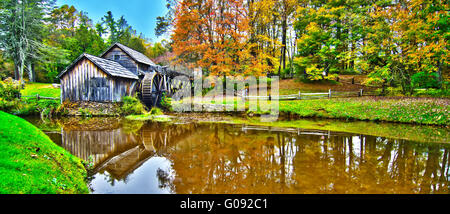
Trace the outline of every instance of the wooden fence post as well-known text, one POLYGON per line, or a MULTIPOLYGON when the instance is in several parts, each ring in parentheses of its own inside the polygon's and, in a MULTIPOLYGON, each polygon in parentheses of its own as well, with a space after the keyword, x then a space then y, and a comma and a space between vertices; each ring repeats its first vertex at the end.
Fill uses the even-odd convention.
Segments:
POLYGON ((299 89, 298 99, 301 100, 301 91, 299 89))
POLYGON ((330 100, 331 97, 331 89, 329 89, 329 95, 328 96, 330 100))
POLYGON ((363 89, 361 89, 360 92, 360 97, 364 96, 363 95, 363 89))
POLYGON ((36 96, 37 101, 41 100, 40 99, 40 95, 38 93, 36 96))

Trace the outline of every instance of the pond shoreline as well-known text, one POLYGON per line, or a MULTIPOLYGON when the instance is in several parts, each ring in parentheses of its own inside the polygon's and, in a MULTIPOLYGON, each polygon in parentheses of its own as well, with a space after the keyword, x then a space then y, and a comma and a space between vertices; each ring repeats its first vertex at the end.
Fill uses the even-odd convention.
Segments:
MULTIPOLYGON (((123 118, 68 118, 46 122, 36 118, 31 122, 47 132, 58 131, 52 137, 55 143, 83 160, 89 160, 92 165, 88 178, 91 193, 209 193, 213 191, 219 193, 237 192, 242 193, 320 193, 410 193, 420 191, 424 193, 444 193, 448 191, 444 186, 436 190, 412 188, 417 180, 424 184, 434 177, 423 174, 424 167, 435 167, 428 170, 440 170, 441 163, 445 173, 447 166, 449 144, 436 138, 420 142, 414 140, 426 139, 437 131, 448 136, 447 130, 423 130, 431 127, 396 124, 365 122, 338 122, 334 120, 307 120, 274 122, 267 127, 257 119, 245 121, 237 117, 202 114, 179 114, 170 122, 136 121, 123 118), (396 172, 417 176, 408 180, 413 183, 404 186, 405 176, 391 177, 396 172), (255 181, 260 183, 271 188, 255 188, 255 181), (395 170, 407 163, 407 172, 395 170), (220 177, 209 176, 211 171, 217 172, 220 177), (368 134, 353 132, 366 130, 368 134), (353 182, 340 182, 350 178, 353 182), (294 126, 299 128, 286 128, 282 126, 294 126), (281 178, 285 178, 286 183, 279 182, 281 178), (322 131, 315 128, 330 130, 337 131, 322 131), (319 184, 321 180, 330 184, 319 184)), ((448 180, 438 180, 443 185, 448 184, 448 180)))
POLYGON ((450 142, 450 133, 446 126, 403 123, 380 121, 367 121, 348 119, 350 120, 335 118, 306 118, 286 117, 281 114, 277 121, 269 122, 264 122, 259 115, 255 115, 249 116, 244 112, 237 114, 236 112, 220 113, 203 113, 196 112, 192 113, 167 113, 164 115, 143 115, 136 119, 128 117, 111 117, 105 116, 87 117, 73 116, 52 118, 58 120, 69 120, 76 123, 77 120, 84 121, 94 118, 101 119, 103 118, 109 121, 109 119, 125 120, 131 123, 144 122, 148 121, 152 122, 175 123, 183 124, 184 123, 220 123, 240 125, 246 125, 270 127, 321 130, 372 135, 422 142, 446 143, 450 142))

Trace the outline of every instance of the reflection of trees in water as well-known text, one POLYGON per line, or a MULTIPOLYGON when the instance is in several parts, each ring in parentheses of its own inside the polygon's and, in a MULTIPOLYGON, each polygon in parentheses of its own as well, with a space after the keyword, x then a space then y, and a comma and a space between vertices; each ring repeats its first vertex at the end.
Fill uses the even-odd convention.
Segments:
POLYGON ((230 126, 220 125, 211 125, 207 128, 201 128, 192 136, 179 142, 176 150, 172 156, 177 177, 175 184, 178 193, 420 193, 448 193, 448 144, 424 144, 366 136, 352 136, 348 134, 298 135, 293 133, 258 131, 250 132, 246 135, 230 126))
POLYGON ((111 185, 117 180, 124 180, 151 157, 162 156, 172 161, 174 167, 168 171, 158 169, 157 174, 160 188, 167 188, 176 193, 449 193, 449 145, 416 143, 370 136, 354 136, 350 134, 332 133, 321 131, 310 131, 306 134, 300 134, 295 130, 245 130, 240 126, 217 124, 186 124, 180 125, 164 123, 127 124, 119 122, 102 127, 100 121, 95 124, 73 124, 62 129, 62 146, 77 156, 86 160, 92 156, 96 171, 108 171, 111 185))
POLYGON ((165 171, 160 168, 158 168, 157 171, 157 176, 159 184, 158 187, 161 189, 166 189, 174 190, 173 182, 173 178, 172 178, 170 173, 165 171))

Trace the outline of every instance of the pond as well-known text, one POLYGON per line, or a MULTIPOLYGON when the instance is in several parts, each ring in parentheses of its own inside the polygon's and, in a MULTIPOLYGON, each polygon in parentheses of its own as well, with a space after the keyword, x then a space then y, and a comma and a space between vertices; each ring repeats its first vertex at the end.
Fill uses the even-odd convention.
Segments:
POLYGON ((140 193, 163 194, 179 193, 183 194, 200 193, 245 193, 264 194, 269 193, 306 194, 389 193, 449 193, 449 183, 450 145, 446 142, 418 142, 391 137, 365 135, 357 133, 295 128, 284 128, 217 123, 184 122, 164 123, 128 121, 123 119, 99 118, 88 120, 72 119, 45 122, 35 119, 27 119, 45 131, 53 141, 80 158, 90 162, 92 166, 89 175, 89 183, 92 193, 140 193))

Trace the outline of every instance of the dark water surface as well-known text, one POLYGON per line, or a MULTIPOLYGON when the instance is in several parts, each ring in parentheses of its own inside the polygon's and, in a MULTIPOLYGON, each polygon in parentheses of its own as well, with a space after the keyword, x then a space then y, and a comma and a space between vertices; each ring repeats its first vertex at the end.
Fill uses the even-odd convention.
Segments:
POLYGON ((45 131, 53 141, 80 158, 91 162, 93 166, 89 176, 91 193, 263 193, 332 193, 449 193, 449 185, 450 143, 421 143, 397 139, 340 132, 286 128, 278 128, 212 123, 188 123, 182 124, 127 121, 123 120, 102 118, 80 121, 75 119, 42 123, 38 120, 28 120, 45 131))

